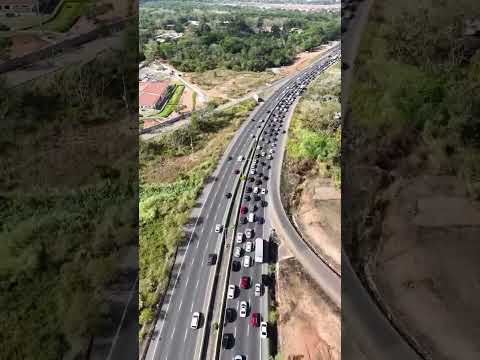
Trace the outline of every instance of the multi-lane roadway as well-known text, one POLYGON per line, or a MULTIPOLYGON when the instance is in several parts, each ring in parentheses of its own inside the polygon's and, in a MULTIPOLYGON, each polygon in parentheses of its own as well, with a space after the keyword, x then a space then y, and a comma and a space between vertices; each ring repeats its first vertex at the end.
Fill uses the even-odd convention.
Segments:
MULTIPOLYGON (((215 277, 215 266, 208 264, 208 254, 218 254, 224 229, 220 232, 214 231, 217 224, 224 225, 227 209, 236 199, 226 197, 226 193, 232 193, 238 176, 235 171, 243 167, 244 161, 238 161, 238 157, 247 155, 251 147, 256 145, 260 133, 281 99, 287 96, 302 85, 300 80, 314 71, 319 71, 334 56, 338 56, 340 47, 337 45, 329 51, 318 61, 294 76, 257 108, 242 126, 232 140, 212 176, 213 182, 207 185, 199 199, 199 209, 189 236, 179 249, 171 280, 169 284, 166 299, 162 306, 146 355, 147 360, 157 360, 191 360, 200 358, 205 327, 210 325, 205 322, 208 306, 209 292, 215 277), (190 327, 193 312, 201 312, 200 325, 197 330, 190 327)), ((228 356, 238 354, 247 355, 249 359, 261 358, 262 351, 258 328, 249 326, 251 312, 261 312, 263 296, 254 297, 254 284, 261 281, 261 267, 253 262, 251 268, 243 268, 243 256, 240 271, 231 272, 231 282, 237 286, 238 296, 232 304, 228 303, 226 307, 233 307, 237 313, 238 300, 244 299, 249 301, 249 317, 245 319, 237 319, 226 326, 225 332, 232 331, 234 342, 228 356), (251 281, 251 289, 239 289, 239 276, 249 276, 251 281)), ((255 223, 239 227, 238 232, 245 232, 246 227, 253 227, 255 234, 251 241, 255 241, 255 237, 266 237, 265 224, 255 223)), ((261 161, 268 162, 259 159, 258 172, 269 174, 268 165, 262 165, 261 161)), ((265 208, 259 204, 256 213, 257 218, 265 218, 265 208)), ((259 187, 268 189, 268 180, 263 179, 259 187)), ((262 320, 266 320, 267 314, 263 312, 260 316, 262 320)), ((221 353, 222 358, 229 358, 225 353, 221 353)), ((255 252, 251 252, 252 262, 255 252)))

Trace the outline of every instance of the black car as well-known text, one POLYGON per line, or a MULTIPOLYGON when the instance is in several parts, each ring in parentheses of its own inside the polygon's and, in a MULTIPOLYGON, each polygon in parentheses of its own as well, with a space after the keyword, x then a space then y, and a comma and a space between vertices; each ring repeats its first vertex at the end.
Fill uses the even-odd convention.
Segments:
POLYGON ((267 201, 263 200, 261 202, 262 207, 266 207, 268 205, 267 201))
POLYGON ((232 160, 232 156, 228 156, 228 160, 232 160))
POLYGON ((283 130, 282 133, 285 134, 286 132, 286 130, 283 130))
POLYGON ((262 181, 259 179, 258 178, 255 182, 256 185, 258 185, 262 184, 262 181))
POLYGON ((225 318, 227 322, 233 322, 235 319, 235 310, 231 308, 227 308, 225 314, 225 318))
POLYGON ((263 178, 266 182, 269 178, 269 177, 265 175, 263 178))
POLYGON ((233 260, 231 265, 232 271, 236 272, 240 270, 241 266, 240 262, 236 260, 233 260))
POLYGON ((207 264, 210 265, 214 265, 216 262, 216 258, 217 258, 216 254, 212 254, 212 253, 208 255, 207 264))
POLYGON ((246 194, 244 197, 245 202, 246 201, 250 201, 251 198, 250 195, 246 194))
POLYGON ((229 349, 232 347, 234 339, 233 334, 229 333, 224 333, 222 337, 222 347, 225 349, 229 349))
POLYGON ((254 177, 249 177, 249 179, 247 179, 251 182, 255 181, 254 177))
POLYGON ((247 193, 250 193, 254 190, 250 187, 247 187, 246 190, 247 193))
POLYGON ((253 205, 250 210, 252 212, 254 212, 259 208, 255 205, 253 205))
POLYGON ((246 224, 248 221, 246 217, 241 217, 240 220, 241 225, 242 224, 246 224))
POLYGON ((261 199, 260 195, 256 194, 254 196, 254 200, 257 201, 261 200, 261 199))
POLYGON ((227 197, 225 198, 231 198, 232 196, 233 195, 229 192, 228 193, 227 192, 225 196, 227 197))
POLYGON ((238 170, 237 168, 234 172, 234 174, 239 174, 240 172, 239 168, 238 170))

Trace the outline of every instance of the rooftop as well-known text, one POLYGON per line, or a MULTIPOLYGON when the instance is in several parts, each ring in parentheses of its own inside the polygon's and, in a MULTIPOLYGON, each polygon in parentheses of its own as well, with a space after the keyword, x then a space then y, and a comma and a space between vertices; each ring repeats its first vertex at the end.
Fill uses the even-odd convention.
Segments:
POLYGON ((139 82, 139 105, 142 107, 154 107, 158 101, 164 94, 169 84, 168 79, 163 81, 147 81, 139 82))

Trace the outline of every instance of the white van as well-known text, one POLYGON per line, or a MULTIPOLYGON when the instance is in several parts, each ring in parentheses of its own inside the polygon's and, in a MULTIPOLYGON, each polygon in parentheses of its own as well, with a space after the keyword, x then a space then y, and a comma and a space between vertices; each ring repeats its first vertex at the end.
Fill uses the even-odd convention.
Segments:
POLYGON ((253 213, 249 213, 248 216, 247 220, 249 221, 247 222, 253 223, 255 220, 255 214, 253 213))

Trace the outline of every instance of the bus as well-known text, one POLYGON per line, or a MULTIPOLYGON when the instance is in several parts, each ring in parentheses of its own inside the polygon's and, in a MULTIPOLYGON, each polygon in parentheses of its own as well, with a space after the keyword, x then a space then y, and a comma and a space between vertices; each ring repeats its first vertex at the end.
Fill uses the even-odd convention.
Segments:
POLYGON ((255 243, 255 262, 258 263, 263 263, 264 242, 265 241, 261 238, 256 238, 255 243))

